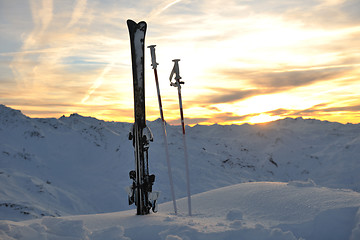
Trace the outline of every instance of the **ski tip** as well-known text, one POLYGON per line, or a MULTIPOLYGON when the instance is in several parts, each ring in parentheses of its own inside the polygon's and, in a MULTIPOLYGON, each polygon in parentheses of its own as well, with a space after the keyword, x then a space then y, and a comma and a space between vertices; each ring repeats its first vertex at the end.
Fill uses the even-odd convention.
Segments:
POLYGON ((138 23, 137 23, 134 21, 130 19, 128 19, 127 21, 128 31, 129 29, 130 38, 134 38, 133 37, 136 31, 140 30, 140 31, 144 32, 145 35, 147 29, 147 25, 146 22, 142 21, 138 23))
POLYGON ((127 20, 127 25, 130 27, 138 28, 142 28, 147 26, 147 23, 145 21, 141 21, 138 23, 137 23, 134 21, 130 19, 127 20))

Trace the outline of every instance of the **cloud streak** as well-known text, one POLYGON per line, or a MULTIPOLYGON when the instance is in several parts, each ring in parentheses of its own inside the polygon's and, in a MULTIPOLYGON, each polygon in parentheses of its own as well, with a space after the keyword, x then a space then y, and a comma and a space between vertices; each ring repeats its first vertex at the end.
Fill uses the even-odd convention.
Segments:
POLYGON ((106 66, 103 70, 101 74, 97 78, 91 87, 88 91, 84 98, 81 101, 81 103, 86 103, 87 101, 91 96, 102 84, 104 80, 105 75, 112 69, 115 63, 116 62, 112 62, 106 66))
POLYGON ((156 7, 147 15, 146 19, 149 21, 151 21, 159 15, 165 11, 169 8, 178 3, 182 1, 183 0, 171 0, 169 1, 165 1, 161 3, 156 7))
POLYGON ((76 4, 72 13, 72 16, 70 22, 67 24, 67 28, 70 28, 80 20, 84 13, 86 9, 87 1, 88 0, 77 0, 76 4))
POLYGON ((40 0, 31 0, 30 3, 33 21, 35 26, 33 32, 29 34, 28 38, 25 41, 24 48, 27 49, 36 46, 39 39, 37 38, 41 37, 46 30, 49 26, 52 20, 53 16, 53 1, 51 0, 47 1, 47 0, 38 1, 40 0))
POLYGON ((351 120, 353 116, 360 117, 360 104, 340 106, 341 107, 332 107, 327 103, 323 103, 311 107, 306 109, 287 109, 281 108, 269 111, 262 113, 270 116, 277 116, 280 118, 292 117, 295 118, 300 116, 309 118, 317 118, 325 120, 330 120, 336 121, 337 115, 342 115, 345 121, 347 120, 351 120))
POLYGON ((287 71, 281 72, 271 72, 265 73, 255 74, 255 76, 251 78, 250 82, 256 86, 275 89, 287 88, 303 86, 311 84, 316 82, 330 80, 338 77, 352 69, 345 67, 330 67, 332 68, 319 69, 287 71))
POLYGON ((265 93, 267 91, 258 89, 244 90, 236 90, 230 89, 218 88, 217 90, 213 89, 214 93, 207 95, 202 97, 201 100, 202 103, 213 104, 226 103, 230 103, 238 101, 243 100, 250 97, 265 93))
POLYGON ((52 20, 53 16, 53 4, 52 0, 47 1, 45 0, 40 1, 36 0, 32 0, 30 3, 34 27, 32 31, 26 38, 22 46, 20 51, 15 55, 13 60, 10 66, 17 80, 22 82, 21 83, 27 86, 27 82, 33 80, 34 72, 34 67, 30 65, 24 65, 28 60, 28 53, 33 53, 38 51, 39 44, 42 40, 44 34, 46 30, 49 26, 52 20))
POLYGON ((208 104, 231 103, 247 99, 258 95, 278 93, 299 87, 306 86, 320 82, 324 82, 338 78, 353 70, 353 66, 349 67, 329 67, 317 69, 311 69, 291 70, 280 72, 276 71, 266 72, 238 71, 234 70, 223 70, 220 75, 224 75, 231 79, 234 83, 238 80, 246 80, 242 89, 221 88, 211 88, 212 93, 201 97, 201 101, 208 104), (250 88, 252 89, 245 89, 250 88))

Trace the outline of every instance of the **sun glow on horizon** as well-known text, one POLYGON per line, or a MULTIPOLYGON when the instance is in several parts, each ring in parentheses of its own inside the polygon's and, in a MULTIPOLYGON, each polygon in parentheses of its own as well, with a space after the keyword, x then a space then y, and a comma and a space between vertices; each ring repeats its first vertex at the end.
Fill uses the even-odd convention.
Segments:
POLYGON ((281 117, 277 116, 272 116, 265 114, 259 114, 259 115, 252 117, 249 118, 246 122, 250 123, 251 124, 264 123, 273 121, 281 119, 281 117))

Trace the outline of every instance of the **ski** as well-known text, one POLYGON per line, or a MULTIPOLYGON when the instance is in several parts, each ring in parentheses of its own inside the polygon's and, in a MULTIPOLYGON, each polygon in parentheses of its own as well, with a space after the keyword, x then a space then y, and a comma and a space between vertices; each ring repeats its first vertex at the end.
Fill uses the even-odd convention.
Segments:
POLYGON ((133 184, 127 189, 129 196, 129 203, 130 205, 134 203, 137 207, 137 215, 145 215, 150 213, 150 208, 156 213, 156 203, 159 193, 157 192, 152 192, 152 186, 155 180, 155 175, 149 175, 148 154, 149 144, 153 139, 150 129, 146 126, 145 109, 145 93, 144 70, 144 50, 145 36, 147 28, 146 22, 142 21, 138 23, 131 20, 127 20, 127 24, 130 37, 133 80, 134 108, 134 113, 135 121, 129 134, 129 140, 133 141, 135 160, 135 170, 130 171, 129 176, 133 181, 133 184))

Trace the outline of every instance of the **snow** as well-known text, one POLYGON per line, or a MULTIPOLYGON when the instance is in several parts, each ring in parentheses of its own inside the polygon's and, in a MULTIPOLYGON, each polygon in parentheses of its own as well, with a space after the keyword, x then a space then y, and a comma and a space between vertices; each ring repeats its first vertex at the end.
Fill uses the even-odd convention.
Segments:
MULTIPOLYGON (((61 217, 57 218, 49 217, 22 222, 0 221, 0 231, 2 239, 6 237, 17 239, 153 239, 298 239, 302 238, 307 239, 356 239, 359 235, 359 218, 360 194, 350 190, 343 190, 312 186, 295 186, 291 184, 282 183, 258 182, 256 183, 243 183, 198 194, 193 196, 193 216, 189 217, 184 213, 177 215, 172 214, 172 202, 161 204, 159 213, 145 216, 135 216, 133 210, 113 213, 61 217)), ((178 199, 180 209, 186 207, 187 198, 178 199)))
POLYGON ((154 135, 154 142, 150 144, 149 155, 150 172, 156 175, 154 190, 161 191, 159 212, 144 216, 136 216, 134 206, 127 206, 127 196, 124 188, 132 183, 127 174, 134 166, 133 146, 127 138, 131 123, 107 122, 75 114, 57 119, 32 119, 19 112, 0 104, 0 239, 207 239, 360 239, 360 177, 358 173, 360 162, 360 124, 343 124, 298 118, 280 120, 266 124, 221 126, 221 125, 187 127, 187 131, 192 197, 192 217, 187 215, 186 181, 181 126, 167 125, 169 147, 178 211, 178 215, 174 215, 163 144, 161 119, 147 123, 154 135))

